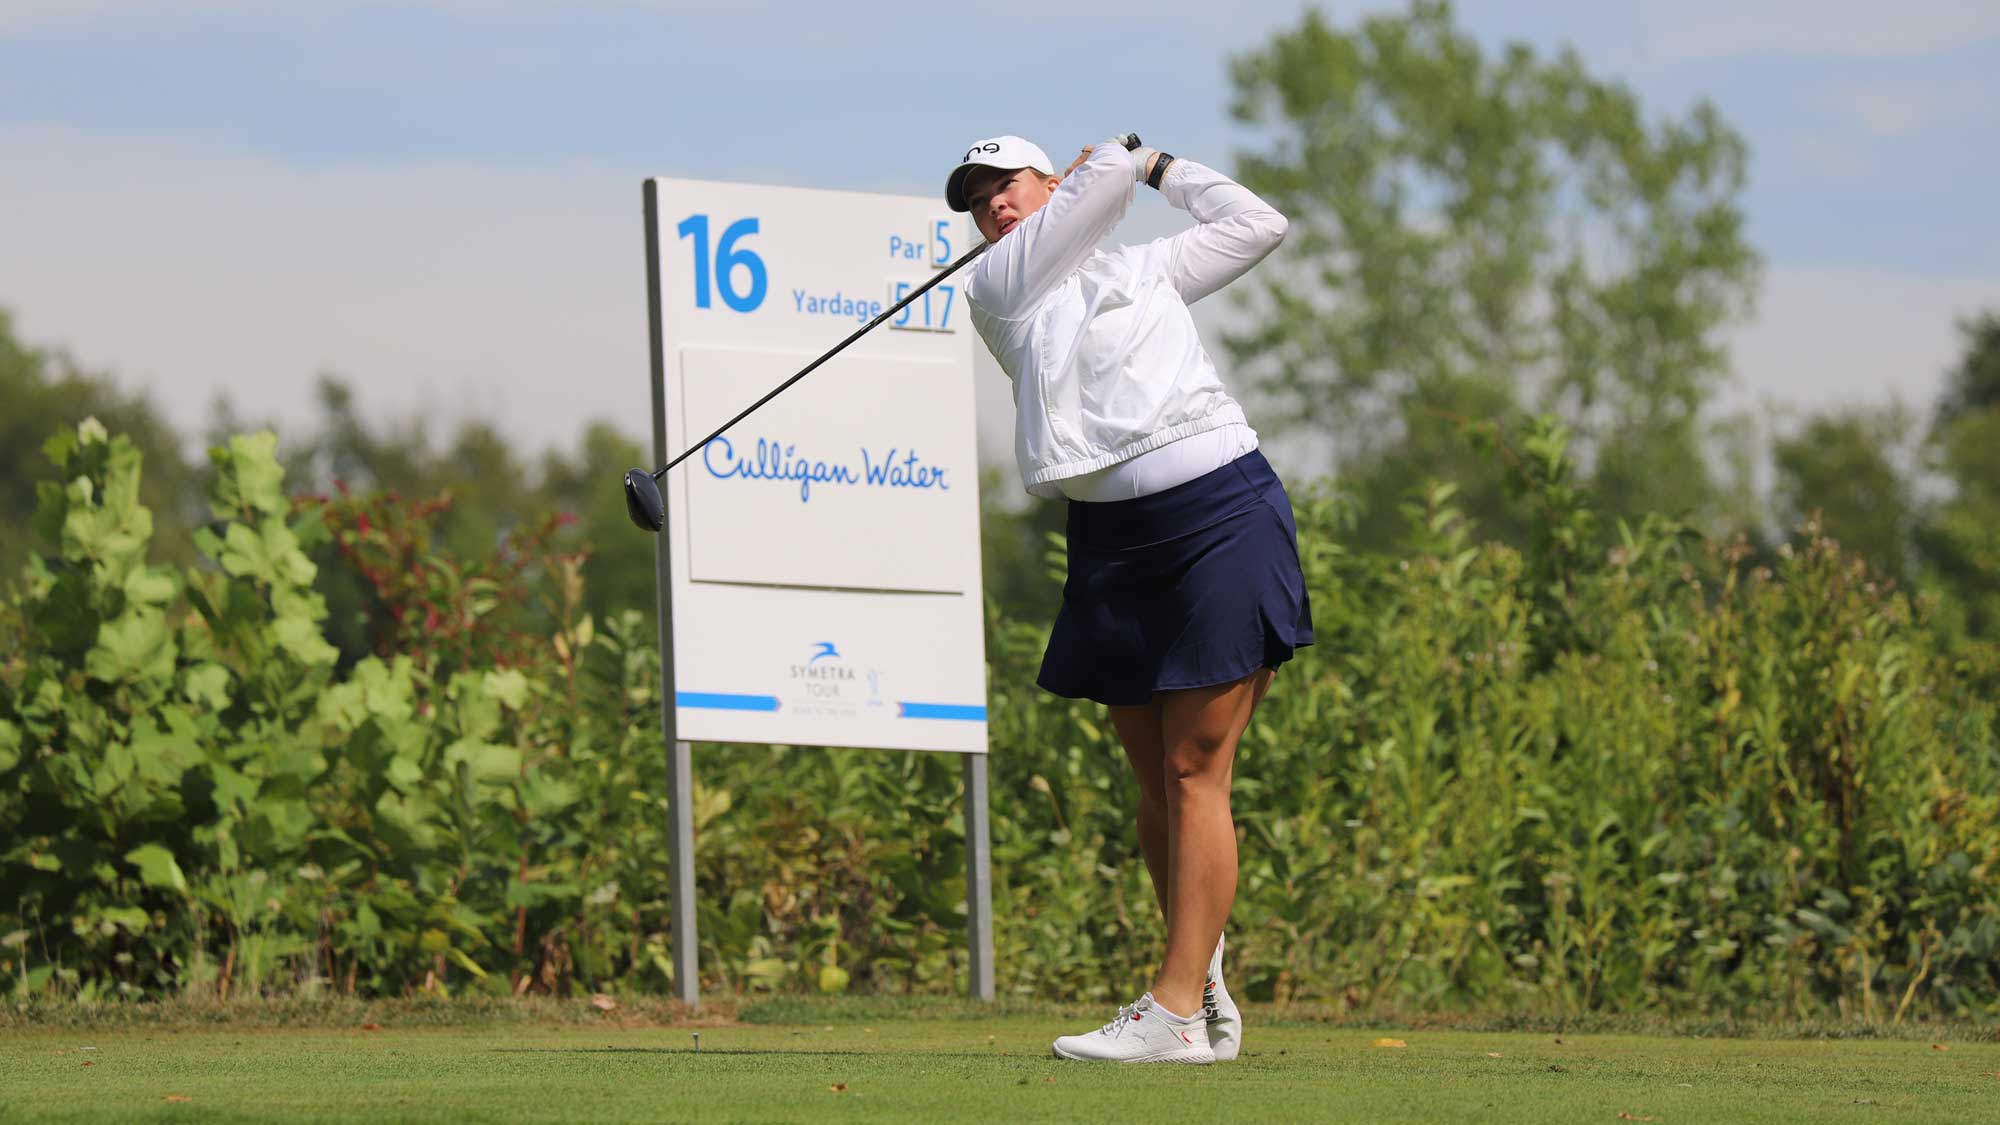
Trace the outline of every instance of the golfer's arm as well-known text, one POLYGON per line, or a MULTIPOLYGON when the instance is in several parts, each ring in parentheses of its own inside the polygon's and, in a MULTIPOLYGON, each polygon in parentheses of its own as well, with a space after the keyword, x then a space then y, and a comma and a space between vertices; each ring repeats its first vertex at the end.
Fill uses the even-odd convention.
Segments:
POLYGON ((1114 229, 1130 204, 1136 180, 1131 154, 1117 144, 1105 143, 1095 147, 1086 161, 1064 177, 1046 204, 993 245, 980 265, 978 297, 993 315, 1018 318, 1032 311, 1042 298, 1082 265, 1100 240, 1114 229))
POLYGON ((1169 204, 1189 212, 1200 225, 1168 240, 1171 279, 1185 302, 1191 304, 1231 283, 1258 263, 1282 242, 1289 224, 1284 216, 1248 189, 1211 168, 1177 157, 1159 187, 1169 204))

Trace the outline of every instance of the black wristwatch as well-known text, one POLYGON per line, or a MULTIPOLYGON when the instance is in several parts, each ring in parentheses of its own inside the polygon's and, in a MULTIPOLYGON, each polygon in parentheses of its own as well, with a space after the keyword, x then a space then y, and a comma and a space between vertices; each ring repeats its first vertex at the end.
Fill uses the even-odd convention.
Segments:
POLYGON ((1146 180, 1147 185, 1157 190, 1163 181, 1165 175, 1174 158, 1171 154, 1161 151, 1157 156, 1152 171, 1148 176, 1146 180))

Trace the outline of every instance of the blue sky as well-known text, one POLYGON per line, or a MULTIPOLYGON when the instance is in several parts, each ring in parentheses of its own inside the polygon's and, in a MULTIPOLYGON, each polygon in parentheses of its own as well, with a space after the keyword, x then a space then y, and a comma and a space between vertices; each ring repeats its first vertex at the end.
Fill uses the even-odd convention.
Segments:
MULTIPOLYGON (((642 431, 644 317, 637 290, 637 181, 654 174, 930 194, 969 139, 1009 130, 1040 138, 1053 153, 1126 127, 1221 167, 1246 139, 1227 119, 1227 59, 1297 22, 1297 3, 1110 0, 1070 6, 679 2, 239 3, 0 0, 0 231, 0 299, 24 333, 153 392, 191 429, 225 393, 252 417, 300 417, 316 371, 341 369, 385 412, 427 408, 449 420, 484 413, 533 444, 570 443, 587 417, 620 417, 642 431)), ((1922 406, 1955 347, 1952 319, 2000 296, 2000 5, 1988 0, 1918 0, 1892 5, 1835 0, 1688 0, 1611 5, 1569 0, 1469 0, 1460 19, 1487 43, 1575 44, 1594 71, 1627 82, 1654 113, 1680 113, 1707 96, 1753 145, 1749 232, 1767 264, 1761 309, 1734 337, 1744 400, 1810 406, 1899 395, 1922 406)), ((1004 421, 1005 386, 981 399, 1004 421)))

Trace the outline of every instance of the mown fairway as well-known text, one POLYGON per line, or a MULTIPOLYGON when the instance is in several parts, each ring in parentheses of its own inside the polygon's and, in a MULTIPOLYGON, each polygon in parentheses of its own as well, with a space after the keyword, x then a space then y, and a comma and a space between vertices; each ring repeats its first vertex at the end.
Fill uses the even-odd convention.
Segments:
POLYGON ((1780 1041, 1576 1035, 1360 1031, 1303 1025, 1257 1027, 1245 1058, 1215 1067, 1102 1067, 1052 1061, 1045 1044, 1074 1023, 1018 1014, 986 1021, 958 1019, 700 1028, 701 1052, 692 1050, 694 1027, 483 1026, 478 1028, 41 1030, 0 1032, 0 1120, 621 1120, 1271 1120, 1604 1122, 1993 1120, 2000 1109, 2000 1044, 1908 1041, 1780 1041))

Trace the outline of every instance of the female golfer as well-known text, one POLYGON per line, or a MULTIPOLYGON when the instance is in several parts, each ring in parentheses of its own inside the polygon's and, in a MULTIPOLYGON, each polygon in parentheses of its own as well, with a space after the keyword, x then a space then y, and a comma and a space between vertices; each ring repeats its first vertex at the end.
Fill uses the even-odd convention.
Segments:
POLYGON ((1313 639, 1289 499, 1198 338, 1188 307, 1246 272, 1280 244, 1287 221, 1251 192, 1201 163, 1111 141, 1087 148, 1060 177, 1039 146, 1004 135, 973 145, 947 179, 948 206, 971 214, 990 248, 973 264, 966 288, 973 324, 1014 384, 1017 462, 1030 494, 1067 498, 1068 578, 1037 683, 1054 694, 1105 703, 1139 784, 1137 836, 1168 928, 1165 957, 1147 992, 1098 1031, 1056 1039, 1053 1053, 1071 1059, 1205 1063, 1238 1055, 1241 1017, 1222 983, 1223 932, 1237 884, 1237 851, 1229 801, 1235 747, 1278 666, 1313 639), (1118 224, 1141 180, 1199 223, 1177 236, 1110 250, 1096 246, 1118 224))

